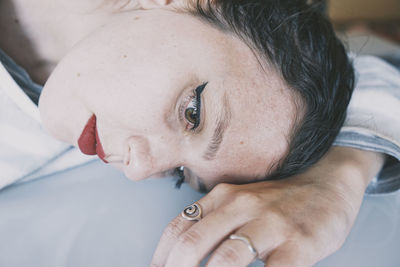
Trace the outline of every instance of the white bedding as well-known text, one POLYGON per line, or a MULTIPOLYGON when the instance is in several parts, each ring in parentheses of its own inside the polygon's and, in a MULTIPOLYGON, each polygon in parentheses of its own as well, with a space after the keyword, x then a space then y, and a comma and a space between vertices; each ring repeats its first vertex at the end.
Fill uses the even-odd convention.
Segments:
POLYGON ((93 157, 89 157, 82 154, 75 149, 64 143, 58 141, 47 134, 40 124, 40 120, 39 111, 37 107, 15 82, 0 61, 0 167, 0 189, 17 181, 26 181, 82 164, 93 159, 93 157))
MULTIPOLYGON (((199 199, 202 195, 194 191, 185 184, 178 190, 174 188, 174 182, 170 179, 148 180, 137 182, 130 181, 117 171, 99 161, 30 182, 11 186, 3 190, 0 195, 0 266, 10 267, 147 267, 164 228, 171 219, 178 215, 185 206, 199 199)), ((316 265, 316 267, 336 267, 340 266, 363 267, 400 267, 400 255, 397 250, 400 246, 400 191, 394 194, 375 196, 366 196, 353 229, 342 249, 333 255, 316 265)), ((263 266, 259 261, 250 267, 263 266)))

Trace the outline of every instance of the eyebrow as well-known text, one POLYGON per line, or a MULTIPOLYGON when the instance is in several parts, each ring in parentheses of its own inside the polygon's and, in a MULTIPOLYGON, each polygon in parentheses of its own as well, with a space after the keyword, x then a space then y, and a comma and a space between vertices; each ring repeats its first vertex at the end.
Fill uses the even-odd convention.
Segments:
POLYGON ((231 115, 229 100, 226 91, 222 97, 222 103, 221 108, 217 116, 216 122, 213 134, 211 139, 203 155, 203 158, 208 161, 214 159, 223 140, 224 134, 230 123, 231 115))

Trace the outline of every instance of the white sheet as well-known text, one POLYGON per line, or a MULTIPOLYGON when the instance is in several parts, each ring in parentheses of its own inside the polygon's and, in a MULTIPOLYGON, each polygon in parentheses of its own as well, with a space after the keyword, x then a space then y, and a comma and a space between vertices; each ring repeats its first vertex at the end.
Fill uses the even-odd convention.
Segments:
POLYGON ((17 181, 22 181, 31 180, 41 176, 59 171, 87 162, 94 158, 83 155, 75 149, 66 144, 56 140, 47 134, 41 125, 40 120, 39 111, 37 107, 16 83, 4 67, 0 62, 0 171, 0 189, 17 181))

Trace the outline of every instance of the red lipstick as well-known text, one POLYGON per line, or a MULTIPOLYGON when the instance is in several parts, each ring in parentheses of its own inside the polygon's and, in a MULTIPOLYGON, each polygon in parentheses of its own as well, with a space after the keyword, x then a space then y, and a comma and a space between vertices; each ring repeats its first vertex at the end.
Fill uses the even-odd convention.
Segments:
POLYGON ((86 124, 78 140, 78 146, 82 153, 89 155, 95 155, 97 154, 98 156, 103 162, 108 163, 104 158, 105 158, 105 154, 99 138, 97 129, 96 124, 96 116, 93 114, 86 124))

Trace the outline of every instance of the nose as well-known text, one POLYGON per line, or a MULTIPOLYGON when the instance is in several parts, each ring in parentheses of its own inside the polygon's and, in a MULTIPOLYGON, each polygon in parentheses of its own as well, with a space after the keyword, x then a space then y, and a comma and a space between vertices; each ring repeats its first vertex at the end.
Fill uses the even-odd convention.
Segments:
POLYGON ((123 168, 125 175, 130 179, 135 181, 145 179, 151 176, 159 176, 159 174, 177 166, 179 161, 177 155, 180 153, 173 153, 171 144, 166 142, 161 143, 153 140, 151 142, 148 137, 140 136, 133 136, 128 138, 127 143, 129 150, 126 161, 123 168))

